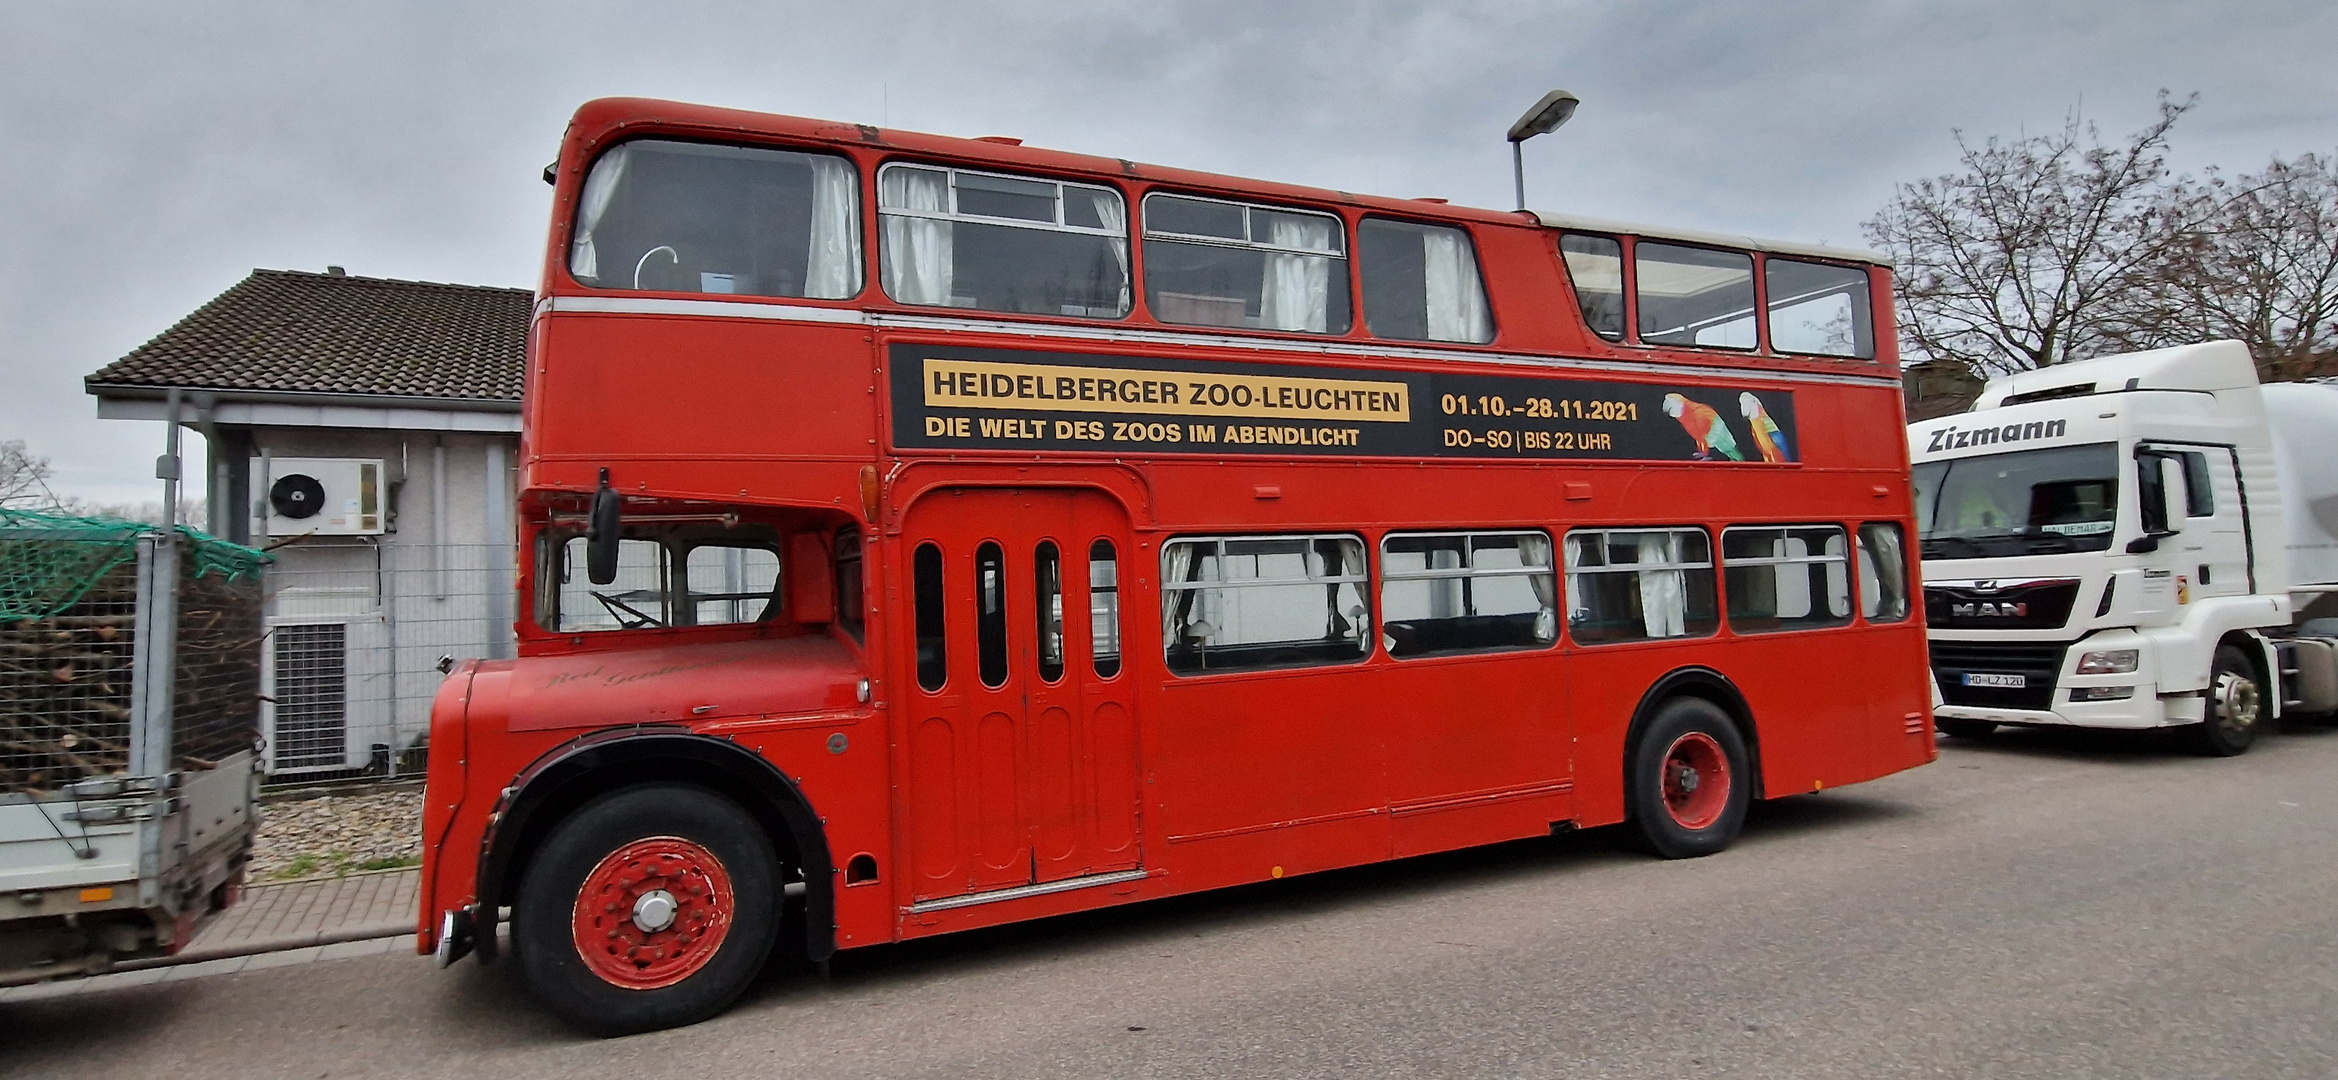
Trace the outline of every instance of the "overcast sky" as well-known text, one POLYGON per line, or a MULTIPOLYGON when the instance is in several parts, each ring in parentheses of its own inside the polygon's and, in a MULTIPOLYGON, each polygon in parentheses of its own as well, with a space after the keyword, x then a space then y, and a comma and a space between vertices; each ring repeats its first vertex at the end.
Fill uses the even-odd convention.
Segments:
POLYGON ((621 3, 0 3, 0 439, 22 438, 57 464, 59 489, 105 501, 154 500, 160 424, 97 420, 80 381, 261 266, 529 288, 536 284, 550 191, 538 178, 575 106, 597 96, 653 96, 957 135, 1009 134, 1041 146, 1355 191, 1507 208, 1511 195, 1504 129, 1546 88, 1567 87, 1585 102, 1568 127, 1528 145, 1529 203, 1541 209, 1847 245, 1896 184, 1953 167, 1952 129, 1980 137, 2053 129, 2076 108, 2116 137, 2148 121, 2159 88, 2202 97, 2176 133, 2178 164, 2253 170, 2271 156, 2338 150, 2338 95, 2329 78, 2338 7, 2327 0, 1902 3, 1816 0, 1566 3, 1093 2, 621 3))

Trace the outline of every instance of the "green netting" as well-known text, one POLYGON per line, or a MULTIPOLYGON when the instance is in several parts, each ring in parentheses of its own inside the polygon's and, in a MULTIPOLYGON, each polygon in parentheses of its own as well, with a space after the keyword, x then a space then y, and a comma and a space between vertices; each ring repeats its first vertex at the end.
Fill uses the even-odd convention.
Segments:
MULTIPOLYGON (((68 610, 111 570, 136 557, 137 539, 163 529, 153 524, 0 507, 0 620, 42 618, 68 610)), ((177 526, 189 576, 219 574, 229 581, 257 572, 273 558, 260 551, 217 538, 185 526, 177 526)))

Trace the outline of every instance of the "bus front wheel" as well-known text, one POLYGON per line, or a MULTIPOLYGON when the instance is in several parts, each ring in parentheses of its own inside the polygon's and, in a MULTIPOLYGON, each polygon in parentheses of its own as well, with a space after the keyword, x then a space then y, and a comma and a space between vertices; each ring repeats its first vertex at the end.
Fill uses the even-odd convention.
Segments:
POLYGON ((733 1002, 762 971, 774 943, 779 905, 777 860, 757 823, 734 803, 702 788, 677 784, 647 784, 616 791, 588 803, 553 828, 523 875, 514 913, 512 944, 530 990, 562 1021, 594 1035, 613 1036, 691 1024, 714 1016, 733 1002))
POLYGON ((1664 858, 1700 857, 1724 850, 1739 834, 1751 797, 1749 754, 1735 725, 1721 708, 1701 698, 1683 697, 1666 701, 1641 735, 1630 767, 1631 816, 1646 847, 1664 858))

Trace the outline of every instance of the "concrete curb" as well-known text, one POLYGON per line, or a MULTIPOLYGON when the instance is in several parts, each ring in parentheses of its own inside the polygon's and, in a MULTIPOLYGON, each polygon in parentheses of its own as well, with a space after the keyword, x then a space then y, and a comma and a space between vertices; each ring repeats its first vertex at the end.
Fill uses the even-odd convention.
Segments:
POLYGON ((409 935, 416 932, 412 921, 378 923, 252 940, 209 948, 194 946, 172 956, 126 961, 110 965, 108 972, 117 972, 176 966, 351 942, 409 935))

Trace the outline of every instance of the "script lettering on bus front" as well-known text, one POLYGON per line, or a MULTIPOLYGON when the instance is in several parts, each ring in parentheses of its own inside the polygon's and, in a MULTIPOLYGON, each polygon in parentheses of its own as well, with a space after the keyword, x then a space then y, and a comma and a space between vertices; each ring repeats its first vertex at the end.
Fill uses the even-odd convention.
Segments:
POLYGON ((1782 463, 1798 460, 1792 392, 1588 380, 1560 377, 1464 375, 1309 366, 1177 361, 1161 358, 895 345, 889 355, 894 444, 904 450, 1031 450, 1227 454, 1345 454, 1353 456, 1737 461, 1782 463))

